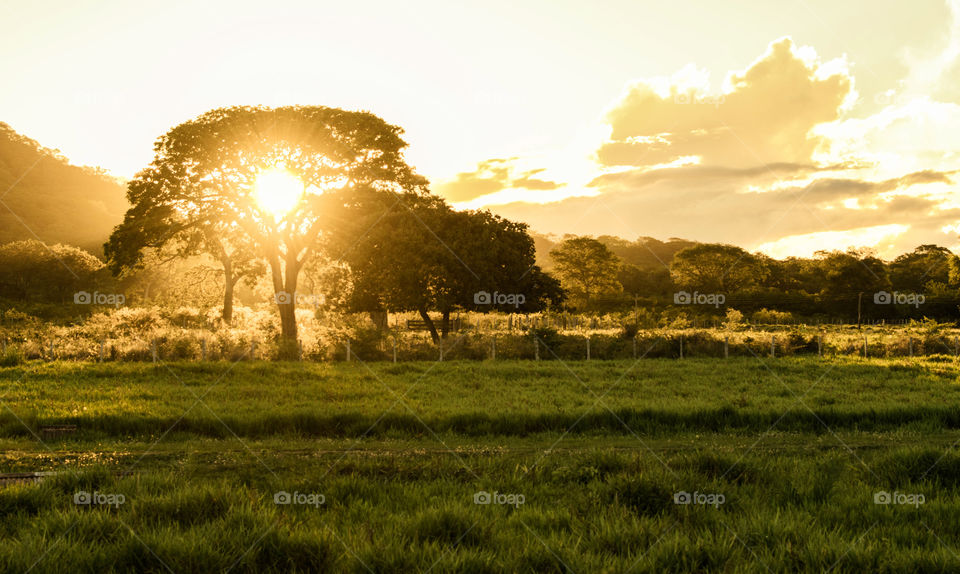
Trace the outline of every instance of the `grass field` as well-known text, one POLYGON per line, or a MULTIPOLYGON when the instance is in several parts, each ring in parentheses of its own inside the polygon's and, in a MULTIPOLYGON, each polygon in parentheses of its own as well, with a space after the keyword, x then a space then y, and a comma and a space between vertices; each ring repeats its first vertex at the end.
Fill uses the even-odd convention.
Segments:
POLYGON ((56 471, 51 477, 0 485, 0 570, 56 572, 90 571, 605 572, 821 572, 952 572, 960 569, 960 480, 960 389, 957 364, 949 357, 900 360, 803 357, 569 362, 313 363, 105 363, 30 363, 0 370, 2 472, 56 471), (51 437, 43 426, 75 423, 77 433, 51 437), (78 493, 90 493, 94 504, 75 504, 78 493))

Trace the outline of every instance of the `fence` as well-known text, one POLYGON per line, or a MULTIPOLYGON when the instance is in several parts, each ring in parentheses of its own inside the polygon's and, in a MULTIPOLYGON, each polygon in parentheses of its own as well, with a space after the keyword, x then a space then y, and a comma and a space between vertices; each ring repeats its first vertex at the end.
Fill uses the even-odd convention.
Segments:
MULTIPOLYGON (((615 359, 716 357, 849 356, 880 358, 960 355, 960 334, 957 330, 922 332, 893 329, 859 331, 818 329, 769 331, 748 330, 736 331, 697 329, 668 330, 662 329, 640 330, 634 336, 624 333, 564 333, 543 328, 519 332, 484 333, 478 330, 454 333, 436 345, 427 337, 409 333, 368 332, 307 345, 299 343, 298 360, 320 362, 361 360, 389 362, 451 360, 611 360, 615 359)), ((88 339, 76 338, 12 341, 0 338, 0 366, 9 366, 25 360, 124 361, 201 361, 274 360, 278 355, 276 342, 254 340, 238 344, 225 344, 204 331, 184 332, 178 335, 155 338, 88 339)))

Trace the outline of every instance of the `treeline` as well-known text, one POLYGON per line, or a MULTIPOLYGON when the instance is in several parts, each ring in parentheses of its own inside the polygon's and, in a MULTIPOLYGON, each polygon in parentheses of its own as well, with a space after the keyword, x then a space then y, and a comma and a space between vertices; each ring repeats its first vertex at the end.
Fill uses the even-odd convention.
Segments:
POLYGON ((960 259, 946 247, 926 244, 886 262, 869 250, 819 251, 809 258, 792 257, 781 260, 730 245, 671 239, 665 242, 644 236, 633 242, 607 235, 596 238, 569 236, 555 243, 540 235, 537 239, 542 265, 560 278, 571 306, 583 311, 606 312, 636 308, 697 316, 722 316, 731 308, 747 314, 757 313, 806 320, 824 320, 865 321, 934 318, 941 320, 957 320, 960 301, 960 259))

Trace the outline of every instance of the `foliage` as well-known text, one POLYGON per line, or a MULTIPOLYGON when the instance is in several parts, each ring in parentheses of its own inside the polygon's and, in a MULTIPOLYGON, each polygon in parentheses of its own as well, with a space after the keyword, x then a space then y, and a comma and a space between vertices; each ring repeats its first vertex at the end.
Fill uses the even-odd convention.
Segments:
POLYGON ((616 278, 620 269, 619 259, 606 245, 595 239, 588 237, 573 237, 565 240, 550 252, 555 265, 555 271, 564 289, 585 306, 589 306, 594 297, 601 294, 621 292, 623 288, 616 278))
POLYGON ((719 244, 699 244, 679 251, 671 262, 670 271, 675 283, 682 288, 707 293, 727 294, 747 288, 756 282, 761 269, 755 256, 736 246, 719 244))
POLYGON ((74 303, 74 294, 80 291, 95 291, 103 282, 103 263, 91 254, 75 247, 58 244, 49 246, 33 239, 10 243, 0 246, 0 297, 20 301, 65 305, 74 303))

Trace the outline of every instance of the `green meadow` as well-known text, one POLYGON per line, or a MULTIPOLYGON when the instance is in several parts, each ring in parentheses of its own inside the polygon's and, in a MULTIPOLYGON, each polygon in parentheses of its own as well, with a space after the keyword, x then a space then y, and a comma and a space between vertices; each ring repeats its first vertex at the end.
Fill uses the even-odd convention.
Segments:
POLYGON ((960 387, 955 359, 935 356, 922 359, 756 358, 568 362, 278 363, 28 363, 0 370, 0 472, 48 472, 41 479, 5 479, 0 487, 0 570, 39 572, 263 572, 692 572, 953 572, 960 568, 960 461, 960 387), (52 425, 75 425, 76 431, 50 431, 52 425))

